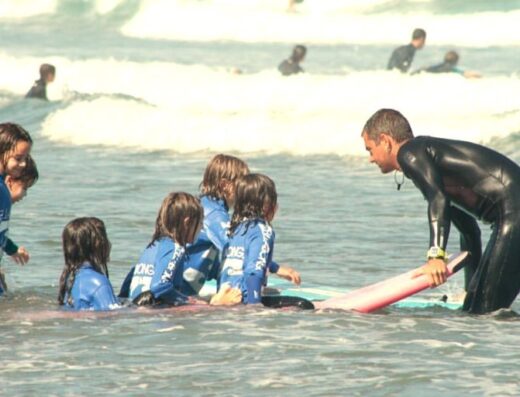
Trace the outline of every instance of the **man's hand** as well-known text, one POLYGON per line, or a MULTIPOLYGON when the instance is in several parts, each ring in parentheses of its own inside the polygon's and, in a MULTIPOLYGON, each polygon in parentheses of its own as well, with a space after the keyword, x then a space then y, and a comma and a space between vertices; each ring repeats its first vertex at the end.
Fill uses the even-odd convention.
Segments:
POLYGON ((15 254, 11 255, 12 260, 13 260, 18 264, 23 266, 24 265, 29 261, 30 257, 30 256, 27 250, 23 247, 19 247, 17 252, 15 254))
POLYGON ((276 275, 289 281, 299 286, 301 283, 301 279, 300 275, 297 271, 290 267, 286 266, 280 266, 278 271, 276 275))
POLYGON ((430 259, 427 264, 421 267, 418 271, 413 274, 412 278, 415 278, 423 274, 427 276, 431 288, 437 287, 447 281, 447 267, 445 261, 442 259, 430 259))

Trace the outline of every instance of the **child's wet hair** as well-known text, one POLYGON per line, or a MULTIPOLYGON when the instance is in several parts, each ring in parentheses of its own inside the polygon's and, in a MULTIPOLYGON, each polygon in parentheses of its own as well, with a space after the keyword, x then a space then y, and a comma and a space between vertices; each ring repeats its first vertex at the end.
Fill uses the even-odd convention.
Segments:
POLYGON ((0 160, 5 168, 7 160, 9 154, 15 149, 17 144, 22 141, 28 143, 32 145, 32 139, 29 133, 21 126, 17 124, 7 122, 9 123, 0 123, 0 160))
POLYGON ((249 169, 246 163, 242 160, 233 156, 222 154, 218 154, 211 159, 206 168, 204 173, 203 180, 200 185, 200 189, 201 195, 205 195, 219 199, 225 199, 223 190, 222 192, 221 183, 223 179, 233 183, 236 179, 249 173, 249 169))
POLYGON ((65 227, 62 234, 62 241, 65 265, 60 278, 58 300, 59 304, 64 304, 66 295, 68 295, 69 304, 72 305, 71 291, 75 278, 77 272, 83 263, 89 262, 96 271, 108 276, 107 264, 110 257, 111 244, 107 236, 105 226, 102 220, 94 217, 80 217, 69 222, 65 227))
POLYGON ((234 212, 231 220, 230 229, 230 234, 233 234, 239 224, 245 220, 252 221, 259 219, 265 219, 265 212, 274 210, 277 204, 277 196, 276 187, 274 181, 267 176, 262 174, 248 174, 236 180, 235 187, 235 197, 234 212))
POLYGON ((202 224, 204 214, 199 199, 188 193, 182 192, 174 192, 167 195, 163 201, 158 213, 156 221, 155 229, 150 246, 159 239, 167 236, 177 243, 183 246, 190 242, 189 238, 194 235, 196 228, 202 224), (185 218, 189 218, 189 223, 185 223, 185 218))

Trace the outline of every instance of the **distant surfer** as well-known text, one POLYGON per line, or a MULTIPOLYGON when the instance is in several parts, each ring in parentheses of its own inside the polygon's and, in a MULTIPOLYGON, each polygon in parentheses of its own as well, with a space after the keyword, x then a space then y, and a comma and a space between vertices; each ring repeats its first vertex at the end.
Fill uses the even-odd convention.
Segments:
POLYGON ((283 76, 287 76, 304 72, 300 64, 304 59, 306 55, 307 50, 305 46, 301 45, 296 45, 293 49, 291 56, 287 59, 282 62, 278 67, 278 69, 283 76))
POLYGON ((403 172, 421 191, 428 203, 428 215, 430 227, 430 247, 427 253, 428 262, 421 271, 429 277, 431 286, 438 286, 446 280, 446 250, 451 222, 459 230, 461 238, 461 249, 471 252, 472 257, 465 269, 466 274, 465 285, 467 293, 462 310, 477 314, 486 313, 510 306, 520 290, 520 167, 507 157, 489 148, 469 142, 423 136, 415 137, 406 118, 396 110, 382 108, 369 118, 361 133, 370 156, 370 162, 377 164, 384 174, 395 170, 403 172), (485 251, 482 255, 480 230, 476 218, 492 224, 493 229, 485 251))
POLYGON ((33 85, 29 91, 26 95, 26 98, 37 98, 45 100, 48 100, 47 95, 46 89, 48 84, 54 81, 56 73, 56 67, 50 64, 41 64, 39 71, 40 75, 40 79, 35 81, 33 85))
POLYGON ((408 44, 399 47, 394 50, 388 63, 387 69, 390 70, 397 69, 404 73, 408 72, 410 68, 414 58, 416 50, 420 50, 424 47, 426 39, 426 32, 422 29, 418 28, 413 31, 412 37, 412 41, 408 44))
POLYGON ((477 72, 464 70, 458 67, 457 66, 460 57, 457 52, 453 51, 448 51, 445 55, 443 62, 426 68, 420 69, 411 74, 416 74, 421 72, 434 73, 456 73, 461 75, 467 78, 478 78, 482 77, 480 73, 477 72))

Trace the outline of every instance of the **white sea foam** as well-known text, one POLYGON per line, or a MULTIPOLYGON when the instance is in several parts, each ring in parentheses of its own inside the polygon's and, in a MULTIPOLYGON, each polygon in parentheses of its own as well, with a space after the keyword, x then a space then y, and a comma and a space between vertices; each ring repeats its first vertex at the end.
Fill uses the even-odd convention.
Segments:
POLYGON ((349 1, 345 0, 307 1, 299 5, 297 14, 286 12, 287 2, 282 0, 215 0, 211 1, 161 0, 143 0, 137 14, 122 27, 123 34, 134 37, 197 41, 225 40, 251 42, 388 44, 402 44, 409 41, 412 29, 422 27, 428 31, 428 41, 437 45, 483 47, 494 45, 520 45, 520 32, 517 28, 520 11, 500 12, 485 12, 461 15, 440 15, 427 12, 415 13, 405 13, 394 11, 383 13, 369 13, 374 5, 389 2, 384 0, 363 1, 359 0, 349 1))
POLYGON ((184 152, 234 150, 232 151, 302 154, 364 154, 364 148, 359 137, 364 122, 377 108, 388 107, 399 109, 409 118, 416 134, 427 134, 483 142, 520 131, 520 79, 515 76, 491 77, 478 80, 467 80, 458 75, 425 75, 409 76, 387 71, 355 72, 343 75, 305 75, 283 78, 273 69, 254 74, 237 75, 203 66, 188 66, 163 62, 140 63, 124 61, 95 59, 76 61, 64 58, 14 58, 0 54, 0 60, 6 73, 0 74, 0 89, 23 95, 35 76, 34 67, 45 60, 56 64, 58 72, 56 81, 48 87, 50 99, 62 99, 70 104, 50 115, 43 125, 43 133, 51 139, 76 144, 95 144, 133 147, 145 150, 163 149, 184 152), (71 91, 90 94, 90 97, 71 95, 71 91))
POLYGON ((56 10, 57 4, 57 0, 2 0, 0 3, 0 18, 24 18, 44 14, 53 14, 56 10))

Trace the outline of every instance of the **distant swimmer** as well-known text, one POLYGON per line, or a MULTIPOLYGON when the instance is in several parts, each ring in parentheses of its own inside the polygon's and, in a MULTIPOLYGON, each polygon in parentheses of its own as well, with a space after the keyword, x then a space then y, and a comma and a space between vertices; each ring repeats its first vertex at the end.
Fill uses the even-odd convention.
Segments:
POLYGON ((301 45, 296 45, 293 50, 291 55, 288 59, 283 61, 278 67, 278 69, 282 75, 287 76, 304 72, 300 65, 303 61, 306 55, 307 50, 305 46, 301 45))
POLYGON ((394 50, 389 61, 387 68, 389 70, 397 69, 404 73, 408 72, 411 66, 416 50, 421 49, 424 47, 426 39, 426 32, 422 29, 418 28, 413 31, 412 40, 410 44, 399 47, 394 50))
POLYGON ((467 78, 478 78, 482 77, 480 73, 474 71, 470 71, 464 70, 458 67, 457 66, 459 60, 459 56, 457 52, 453 51, 450 51, 445 54, 444 60, 442 63, 418 70, 411 74, 416 74, 421 72, 436 73, 455 73, 460 74, 467 78))
POLYGON ((371 116, 363 128, 362 135, 371 162, 377 164, 383 174, 397 170, 402 171, 422 193, 428 204, 428 213, 430 236, 427 254, 428 262, 421 270, 428 277, 432 286, 442 284, 446 279, 446 249, 452 223, 459 231, 461 250, 471 252, 471 261, 465 267, 465 286, 467 292, 462 310, 477 314, 487 313, 510 306, 520 291, 520 201, 520 168, 517 163, 488 147, 469 142, 426 136, 415 137, 407 120, 400 112, 392 109, 381 109, 371 116), (481 232, 476 219, 492 225, 492 230, 486 249, 482 253, 481 232))
POLYGON ((56 73, 56 67, 50 64, 42 64, 39 71, 40 73, 40 79, 35 81, 33 85, 29 91, 26 95, 26 98, 37 98, 45 100, 48 100, 47 95, 46 89, 48 84, 54 81, 56 73))

